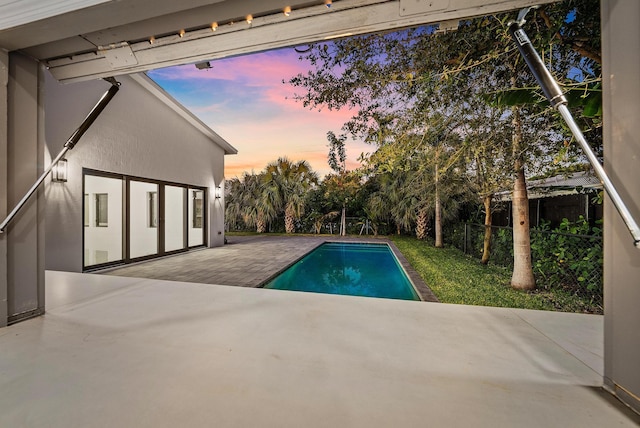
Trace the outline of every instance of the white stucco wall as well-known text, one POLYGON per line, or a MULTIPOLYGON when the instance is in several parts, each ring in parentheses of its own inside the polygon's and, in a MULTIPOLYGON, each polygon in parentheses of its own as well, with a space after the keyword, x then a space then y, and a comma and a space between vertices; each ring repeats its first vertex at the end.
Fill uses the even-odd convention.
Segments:
MULTIPOLYGON (((209 188, 207 218, 209 247, 223 245, 224 235, 224 200, 214 198, 214 188, 223 182, 224 150, 207 136, 129 76, 123 76, 118 79, 122 84, 120 90, 73 150, 67 154, 69 179, 65 184, 48 182, 46 187, 47 221, 46 268, 55 270, 82 271, 82 246, 83 216, 82 167, 86 168, 145 178, 205 187, 209 188)), ((45 141, 49 159, 59 152, 66 141, 109 87, 103 80, 61 85, 46 72, 44 104, 45 108, 45 141)))

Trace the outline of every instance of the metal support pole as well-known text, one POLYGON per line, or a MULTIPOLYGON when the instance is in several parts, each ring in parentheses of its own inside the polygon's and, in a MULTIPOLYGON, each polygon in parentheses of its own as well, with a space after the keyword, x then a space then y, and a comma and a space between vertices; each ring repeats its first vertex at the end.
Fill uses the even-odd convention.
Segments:
POLYGON ((33 185, 0 225, 0 233, 3 233, 8 225, 35 192, 60 159, 62 159, 67 152, 72 149, 83 135, 89 128, 119 90, 120 83, 113 78, 103 79, 107 81, 112 85, 93 108, 81 124, 74 132, 65 143, 63 148, 33 185))
POLYGON ((561 115, 569 127, 576 140, 586 155, 598 178, 599 178, 633 238, 635 247, 640 249, 640 228, 636 222, 605 171, 596 155, 589 145, 567 107, 567 100, 558 84, 544 64, 532 45, 527 35, 521 26, 525 22, 524 17, 530 8, 521 10, 517 22, 509 23, 509 31, 526 63, 540 85, 545 95, 552 105, 561 115))

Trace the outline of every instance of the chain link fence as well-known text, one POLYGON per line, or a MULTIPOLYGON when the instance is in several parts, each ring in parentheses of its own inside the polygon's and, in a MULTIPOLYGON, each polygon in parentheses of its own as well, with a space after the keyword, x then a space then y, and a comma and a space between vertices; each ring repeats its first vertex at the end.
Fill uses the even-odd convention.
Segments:
MULTIPOLYGON (((532 263, 537 286, 544 289, 559 288, 588 297, 590 300, 602 304, 603 265, 602 237, 597 235, 585 235, 546 230, 530 229, 532 263)), ((485 229, 483 224, 458 224, 446 234, 448 243, 460 249, 465 253, 481 259, 483 253, 485 229)), ((491 226, 491 249, 489 263, 511 268, 513 267, 513 228, 491 226)))

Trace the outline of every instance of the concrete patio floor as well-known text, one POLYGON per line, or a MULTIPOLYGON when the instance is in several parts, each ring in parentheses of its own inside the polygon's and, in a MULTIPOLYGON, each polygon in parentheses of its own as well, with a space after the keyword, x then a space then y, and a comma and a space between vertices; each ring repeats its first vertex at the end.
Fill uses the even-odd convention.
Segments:
POLYGON ((602 316, 598 316, 340 296, 136 278, 48 271, 46 279, 47 314, 0 330, 0 427, 464 427, 589 427, 636 426, 640 419, 602 390, 602 316))

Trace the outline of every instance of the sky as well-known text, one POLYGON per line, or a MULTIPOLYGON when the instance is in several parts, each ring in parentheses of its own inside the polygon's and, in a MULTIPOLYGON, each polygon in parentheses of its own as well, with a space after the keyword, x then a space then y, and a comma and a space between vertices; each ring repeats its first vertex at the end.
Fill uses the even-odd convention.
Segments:
MULTIPOLYGON (((212 69, 198 70, 193 64, 150 71, 148 75, 170 94, 218 134, 238 150, 238 155, 225 155, 225 179, 240 177, 244 171, 258 173, 270 162, 284 156, 294 161, 307 160, 321 178, 331 171, 327 163, 328 147, 327 132, 332 131, 339 136, 342 125, 357 111, 344 109, 338 111, 320 110, 310 110, 292 98, 297 93, 304 94, 304 88, 296 88, 282 82, 297 74, 309 70, 310 66, 299 59, 300 54, 290 47, 261 53, 211 61, 212 69)), ((362 142, 349 138, 346 143, 347 158, 347 169, 353 169, 359 165, 357 160, 361 153, 372 151, 372 147, 362 142)))

